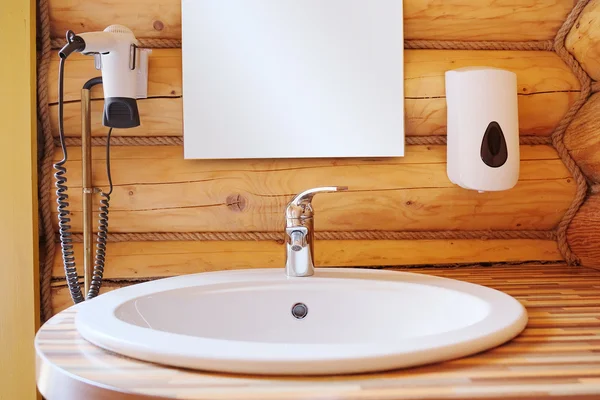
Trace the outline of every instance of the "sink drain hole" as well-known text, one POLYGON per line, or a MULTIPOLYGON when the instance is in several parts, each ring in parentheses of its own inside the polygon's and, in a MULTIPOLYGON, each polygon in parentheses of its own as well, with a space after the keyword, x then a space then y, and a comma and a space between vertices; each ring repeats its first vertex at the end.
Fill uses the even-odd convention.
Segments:
POLYGON ((308 312, 308 307, 303 303, 297 303, 292 306, 291 312, 293 317, 297 319, 301 319, 305 318, 308 312))

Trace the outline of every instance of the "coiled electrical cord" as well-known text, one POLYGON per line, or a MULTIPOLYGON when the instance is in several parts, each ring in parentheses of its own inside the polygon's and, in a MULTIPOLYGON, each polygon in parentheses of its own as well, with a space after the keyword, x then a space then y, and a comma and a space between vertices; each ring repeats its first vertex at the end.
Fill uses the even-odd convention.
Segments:
MULTIPOLYGON (((58 92, 58 122, 60 143, 63 156, 61 160, 53 165, 57 172, 54 173, 58 207, 58 222, 62 256, 67 284, 73 301, 76 304, 85 300, 79 283, 74 254, 71 231, 67 181, 65 164, 68 160, 67 147, 65 143, 64 126, 64 72, 65 62, 72 49, 67 49, 70 45, 73 48, 77 46, 76 36, 70 30, 67 34, 67 44, 60 53, 58 92)), ((108 130, 106 154, 107 174, 109 185, 109 193, 100 191, 100 195, 104 198, 100 201, 99 226, 96 247, 96 252, 91 285, 87 294, 87 300, 96 297, 99 293, 101 287, 106 257, 106 248, 108 229, 108 217, 110 196, 113 190, 113 186, 110 165, 110 140, 112 132, 112 128, 108 130)))
POLYGON ((59 135, 61 147, 63 154, 62 160, 54 164, 54 168, 58 171, 54 174, 56 180, 58 211, 58 224, 62 255, 66 279, 73 302, 76 304, 84 301, 83 295, 79 286, 71 235, 70 215, 67 188, 66 168, 64 166, 68 158, 64 137, 64 129, 63 125, 64 121, 63 109, 64 89, 64 74, 65 58, 60 57, 59 66, 58 110, 59 135))
POLYGON ((107 135, 106 158, 107 176, 109 184, 109 192, 107 193, 101 191, 100 194, 103 198, 100 202, 99 222, 94 265, 91 283, 89 289, 88 298, 96 297, 99 293, 102 282, 104 269, 106 258, 106 249, 108 230, 108 220, 110 195, 112 194, 113 188, 110 163, 110 141, 113 128, 110 128, 107 135))

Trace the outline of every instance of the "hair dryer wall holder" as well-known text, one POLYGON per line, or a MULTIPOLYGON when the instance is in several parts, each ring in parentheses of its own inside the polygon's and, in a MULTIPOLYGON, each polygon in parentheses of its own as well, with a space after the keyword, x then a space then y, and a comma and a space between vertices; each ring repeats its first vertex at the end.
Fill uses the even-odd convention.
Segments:
POLYGON ((84 293, 88 293, 92 280, 94 264, 94 255, 93 218, 94 213, 93 204, 93 195, 102 191, 98 188, 94 188, 92 181, 92 141, 91 118, 91 91, 92 87, 102 83, 102 77, 96 77, 91 79, 85 83, 81 91, 81 121, 82 131, 81 135, 82 141, 82 183, 83 233, 83 244, 84 250, 83 254, 84 266, 84 293))
MULTIPOLYGON (((148 82, 148 68, 149 56, 152 52, 152 48, 142 47, 133 44, 129 47, 131 48, 130 57, 130 69, 134 71, 137 67, 136 84, 136 98, 139 99, 147 98, 148 82)), ((94 59, 95 67, 98 71, 102 69, 102 61, 100 53, 93 53, 94 59)))

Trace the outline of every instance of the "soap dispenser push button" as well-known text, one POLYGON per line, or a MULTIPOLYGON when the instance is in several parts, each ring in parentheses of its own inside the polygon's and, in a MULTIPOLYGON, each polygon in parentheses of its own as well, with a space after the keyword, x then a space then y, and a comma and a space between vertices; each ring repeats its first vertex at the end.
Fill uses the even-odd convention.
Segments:
POLYGON ((481 157, 483 162, 490 167, 497 168, 505 164, 508 158, 508 152, 505 138, 502 130, 500 126, 496 121, 492 121, 488 126, 484 134, 481 147, 481 157))

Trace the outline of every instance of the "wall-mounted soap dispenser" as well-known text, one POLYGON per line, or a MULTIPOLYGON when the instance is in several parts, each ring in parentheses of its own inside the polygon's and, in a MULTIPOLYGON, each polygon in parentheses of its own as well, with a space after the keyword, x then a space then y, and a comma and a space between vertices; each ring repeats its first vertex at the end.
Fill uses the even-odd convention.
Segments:
POLYGON ((463 188, 480 191, 498 191, 513 188, 517 182, 519 175, 519 136, 516 74, 509 71, 487 67, 467 67, 446 72, 447 126, 447 173, 450 180, 463 188))

